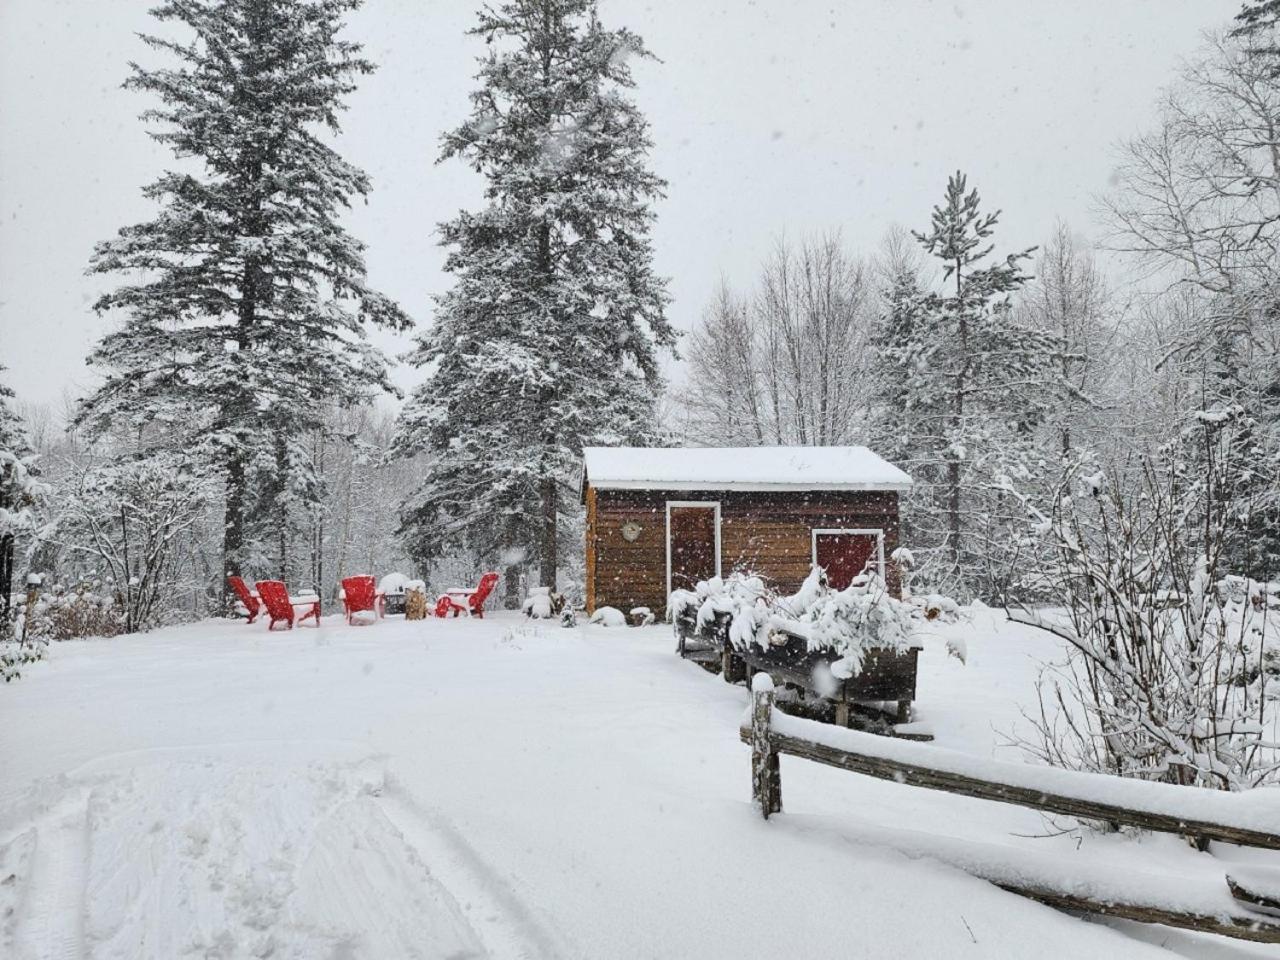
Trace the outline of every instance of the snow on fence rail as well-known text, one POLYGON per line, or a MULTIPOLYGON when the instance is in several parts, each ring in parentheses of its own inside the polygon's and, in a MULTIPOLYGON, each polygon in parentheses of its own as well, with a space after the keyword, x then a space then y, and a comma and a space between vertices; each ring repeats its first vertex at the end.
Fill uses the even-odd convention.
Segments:
MULTIPOLYGON (((739 737, 752 747, 752 795, 765 818, 781 811, 780 755, 784 753, 881 779, 1089 819, 1269 849, 1280 849, 1280 804, 1270 790, 1230 793, 978 758, 947 749, 840 728, 783 714, 774 707, 774 686, 768 674, 757 674, 752 683, 752 703, 739 737)), ((873 837, 871 841, 934 857, 1010 891, 1053 906, 1209 932, 1261 942, 1280 943, 1280 918, 1239 910, 1240 903, 1266 907, 1280 895, 1268 878, 1234 864, 1225 889, 1215 896, 1188 897, 1185 892, 1149 878, 1120 880, 1105 874, 1064 878, 1054 862, 1025 851, 993 848, 942 838, 904 832, 882 831, 888 837, 873 837)))

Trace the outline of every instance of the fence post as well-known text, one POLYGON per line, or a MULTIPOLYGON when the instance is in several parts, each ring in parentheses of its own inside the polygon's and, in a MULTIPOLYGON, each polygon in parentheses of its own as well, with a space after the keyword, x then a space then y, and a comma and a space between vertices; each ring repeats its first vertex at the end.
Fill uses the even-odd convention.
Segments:
POLYGON ((770 738, 770 726, 774 703, 774 685, 771 677, 765 673, 757 673, 752 680, 752 766, 753 800, 760 808, 764 818, 781 811, 781 791, 779 757, 773 748, 770 738))
POLYGON ((746 665, 741 657, 737 655, 731 645, 726 645, 722 652, 722 675, 725 682, 734 683, 746 679, 746 665))

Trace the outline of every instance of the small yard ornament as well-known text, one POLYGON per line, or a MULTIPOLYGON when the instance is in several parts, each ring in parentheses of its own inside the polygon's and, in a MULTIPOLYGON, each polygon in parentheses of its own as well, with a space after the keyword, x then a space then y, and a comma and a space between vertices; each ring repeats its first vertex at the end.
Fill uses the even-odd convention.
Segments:
POLYGON ((634 521, 628 521, 622 525, 621 532, 624 539, 628 542, 633 542, 637 540, 642 531, 640 524, 634 521))

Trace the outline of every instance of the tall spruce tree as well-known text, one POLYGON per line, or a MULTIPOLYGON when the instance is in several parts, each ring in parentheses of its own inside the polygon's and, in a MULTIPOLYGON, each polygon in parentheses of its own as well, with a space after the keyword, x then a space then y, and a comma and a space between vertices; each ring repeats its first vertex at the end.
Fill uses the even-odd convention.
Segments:
POLYGON ((1264 60, 1272 77, 1280 77, 1280 39, 1277 35, 1277 30, 1280 26, 1280 0, 1246 0, 1236 18, 1240 25, 1233 32, 1235 36, 1243 38, 1250 44, 1250 54, 1264 60))
MULTIPOLYGON (((11 602, 17 538, 36 530, 37 520, 34 508, 46 493, 45 486, 36 479, 35 455, 29 443, 22 419, 13 408, 14 392, 5 384, 0 382, 0 641, 6 636, 12 615, 11 602)), ((6 369, 0 364, 0 374, 6 369)))
POLYGON ((883 407, 879 435, 898 435, 890 450, 918 482, 909 507, 915 546, 922 548, 934 583, 963 595, 990 595, 1000 589, 999 560, 1006 555, 1022 511, 1018 499, 1007 494, 1011 485, 1031 484, 1047 465, 1035 430, 1064 386, 1060 375, 1063 347, 1056 336, 1018 324, 1010 307, 1010 295, 1028 279, 1020 268, 1032 250, 994 258, 992 237, 1000 213, 983 214, 977 190, 969 191, 963 173, 950 177, 944 202, 934 209, 930 230, 914 234, 924 251, 939 262, 943 279, 937 291, 922 292, 911 275, 893 280, 876 342, 876 378, 895 401, 883 407))
POLYGON ((657 351, 676 339, 664 313, 668 295, 652 267, 651 205, 666 185, 646 167, 651 144, 646 120, 626 92, 634 84, 628 60, 649 56, 640 38, 626 29, 606 30, 598 19, 595 0, 513 0, 481 11, 474 33, 487 41, 469 118, 443 137, 441 160, 461 158, 486 179, 484 208, 462 213, 440 227, 454 286, 437 300, 434 325, 419 339, 411 361, 429 374, 402 413, 397 448, 401 453, 428 452, 432 457, 423 483, 405 505, 403 526, 416 556, 426 561, 444 549, 466 547, 481 556, 515 561, 533 547, 543 585, 555 586, 559 545, 573 498, 578 456, 584 443, 645 443, 655 435, 655 399, 660 386, 657 351))
POLYGON ((244 561, 249 464, 297 446, 299 463, 305 463, 305 433, 321 427, 327 403, 355 403, 381 388, 391 392, 385 357, 365 341, 366 322, 402 331, 412 323, 397 305, 367 285, 363 246, 344 229, 339 218, 354 196, 365 196, 371 187, 366 174, 344 161, 324 139, 339 131, 339 115, 356 77, 374 70, 357 45, 336 36, 358 0, 173 0, 151 10, 157 20, 178 22, 191 32, 183 41, 144 35, 146 44, 177 59, 171 68, 133 66, 126 87, 154 95, 161 103, 141 116, 159 128, 150 135, 170 148, 180 162, 143 191, 161 206, 158 215, 97 246, 89 270, 98 273, 126 272, 132 280, 97 301, 97 311, 124 311, 124 324, 101 341, 89 359, 105 375, 101 387, 83 401, 76 420, 98 431, 127 425, 147 447, 198 450, 225 478, 224 566, 236 574, 244 561))

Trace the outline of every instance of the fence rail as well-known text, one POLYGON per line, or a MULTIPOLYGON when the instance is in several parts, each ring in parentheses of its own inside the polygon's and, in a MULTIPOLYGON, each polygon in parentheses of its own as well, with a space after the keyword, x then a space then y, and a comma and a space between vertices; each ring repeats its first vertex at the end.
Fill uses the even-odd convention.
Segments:
MULTIPOLYGON (((794 718, 784 719, 789 732, 778 731, 772 680, 763 673, 753 678, 750 723, 741 727, 740 738, 752 747, 752 797, 766 819, 782 810, 782 788, 779 758, 783 753, 873 777, 983 799, 1014 804, 1049 812, 1268 849, 1280 849, 1280 835, 1239 822, 1233 823, 1177 814, 1153 804, 1122 805, 1008 780, 990 779, 926 762, 937 753, 921 746, 895 740, 894 754, 919 753, 920 762, 884 754, 883 749, 862 751, 796 736, 794 718)), ((1052 877, 1012 880, 999 870, 981 868, 967 862, 963 869, 1006 890, 1057 907, 1208 932, 1259 942, 1280 943, 1280 917, 1254 913, 1246 909, 1225 913, 1174 910, 1155 902, 1143 903, 1138 897, 1097 900, 1054 883, 1052 877)), ((1236 879, 1226 877, 1230 893, 1242 906, 1269 906, 1276 895, 1271 891, 1261 892, 1236 879)), ((1116 779, 1100 774, 1081 776, 1102 783, 1116 779)))

